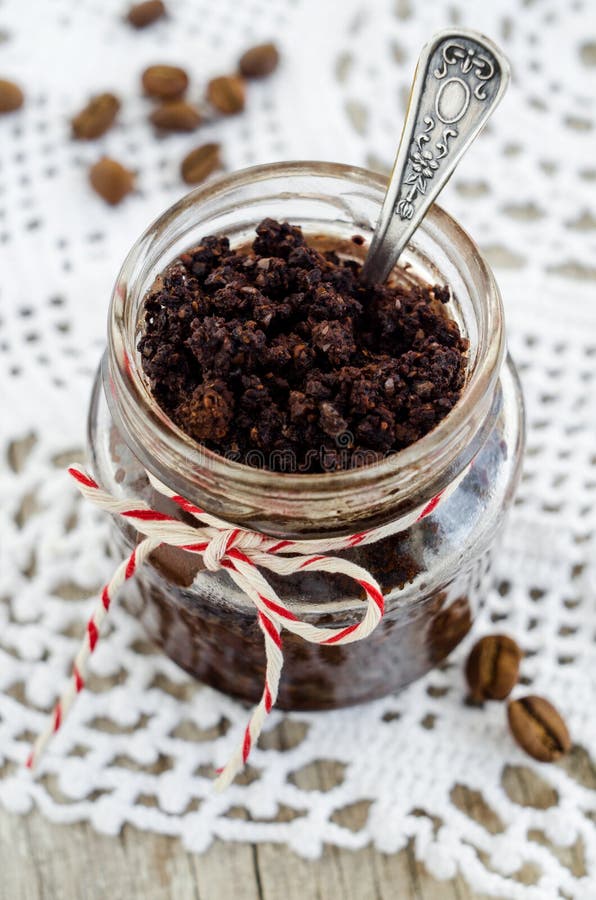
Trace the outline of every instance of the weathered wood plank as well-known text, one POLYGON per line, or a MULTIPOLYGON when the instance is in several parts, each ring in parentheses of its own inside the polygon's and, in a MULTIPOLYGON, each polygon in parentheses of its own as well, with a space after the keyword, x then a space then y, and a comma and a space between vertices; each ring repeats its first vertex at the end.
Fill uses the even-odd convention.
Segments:
POLYGON ((97 835, 87 824, 53 825, 36 812, 22 818, 0 811, 0 900, 172 900, 331 900, 482 900, 481 896, 470 891, 461 878, 448 882, 436 882, 415 859, 411 846, 395 855, 386 855, 369 848, 354 852, 327 846, 320 861, 303 860, 285 846, 215 843, 204 855, 196 856, 185 851, 178 839, 146 833, 127 826, 118 838, 97 835))
POLYGON ((203 856, 189 856, 197 889, 197 900, 222 900, 226 897, 242 900, 264 900, 260 887, 255 866, 255 851, 253 845, 245 844, 223 843, 217 840, 203 856))

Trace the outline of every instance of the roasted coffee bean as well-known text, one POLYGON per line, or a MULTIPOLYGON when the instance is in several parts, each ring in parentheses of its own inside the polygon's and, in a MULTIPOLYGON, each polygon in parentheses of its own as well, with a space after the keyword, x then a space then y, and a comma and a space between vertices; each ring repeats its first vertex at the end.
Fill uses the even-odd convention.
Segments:
POLYGON ((0 114, 7 113, 17 110, 23 105, 24 99, 23 93, 19 86, 11 81, 0 79, 0 114))
POLYGON ((184 101, 171 101, 164 103, 158 107, 151 113, 150 118, 152 123, 156 128, 169 131, 188 132, 195 130, 201 122, 201 116, 195 107, 184 101))
POLYGON ((527 696, 518 700, 511 701, 508 706, 508 717, 510 729, 517 743, 531 756, 537 760, 545 762, 554 762, 570 750, 571 742, 567 728, 559 713, 550 702, 540 696, 527 696))
POLYGON ((146 0, 146 2, 141 2, 130 7, 126 17, 127 21, 135 28, 140 29, 145 27, 153 23, 166 14, 166 8, 162 0, 146 0))
POLYGON ((277 68, 279 61, 279 52, 273 43, 266 43, 252 48, 246 51, 241 57, 239 61, 239 69, 242 75, 248 78, 261 78, 269 75, 277 68))
POLYGON ((120 108, 120 101, 113 93, 102 93, 91 98, 87 105, 72 119, 72 130, 73 136, 79 139, 94 139, 104 134, 112 125, 120 108))
POLYGON ((222 76, 214 78, 208 83, 207 90, 207 99, 217 110, 226 115, 234 114, 243 110, 245 105, 245 84, 243 78, 235 76, 222 76))
POLYGON ((506 635, 497 634, 484 637, 475 644, 467 660, 465 672, 470 691, 470 698, 477 703, 486 700, 503 700, 508 696, 518 680, 520 662, 523 654, 517 643, 506 635))
POLYGON ((110 205, 117 205, 129 193, 133 190, 135 177, 134 173, 127 169, 118 162, 108 157, 103 157, 90 169, 89 176, 90 182, 95 191, 110 205))
POLYGON ((146 94, 162 99, 177 99, 183 95, 188 87, 189 79, 187 74, 182 68, 168 65, 154 65, 147 68, 142 75, 142 84, 146 94))
POLYGON ((220 145, 216 143, 207 143, 191 151, 184 159, 181 164, 181 172, 183 180, 188 184, 196 184, 201 182, 206 178, 221 165, 220 156, 220 145))

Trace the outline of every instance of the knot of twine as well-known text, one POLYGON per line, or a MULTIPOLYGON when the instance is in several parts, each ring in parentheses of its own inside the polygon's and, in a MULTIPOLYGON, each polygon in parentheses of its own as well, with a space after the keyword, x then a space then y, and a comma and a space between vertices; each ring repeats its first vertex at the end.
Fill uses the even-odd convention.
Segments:
POLYGON ((52 736, 61 726, 76 696, 84 688, 88 661, 97 643, 101 626, 116 592, 137 570, 157 547, 165 543, 199 555, 210 573, 223 569, 254 605, 265 643, 266 669, 262 698, 252 713, 241 742, 219 775, 215 786, 220 790, 228 786, 244 765, 269 713, 276 702, 283 663, 281 633, 282 627, 309 642, 326 645, 351 643, 367 637, 376 628, 384 614, 384 599, 379 584, 368 570, 342 557, 325 555, 331 551, 343 550, 375 542, 406 529, 429 514, 452 493, 466 473, 467 468, 446 488, 420 507, 390 523, 351 535, 308 540, 280 540, 258 532, 242 529, 211 515, 174 492, 147 473, 152 486, 194 519, 192 524, 156 510, 138 499, 119 499, 104 491, 82 468, 73 465, 69 470, 83 496, 99 507, 130 522, 143 537, 127 558, 122 561, 103 590, 87 626, 86 635, 75 659, 69 684, 59 700, 45 729, 38 737, 27 760, 28 768, 35 768, 52 736), (281 600, 261 572, 263 568, 286 577, 303 570, 344 574, 353 580, 364 590, 366 606, 361 621, 339 629, 321 628, 301 620, 281 600))
POLYGON ((209 541, 203 553, 203 564, 207 570, 214 572, 222 567, 222 561, 225 557, 228 550, 237 545, 236 540, 236 535, 234 529, 223 530, 212 537, 209 541))

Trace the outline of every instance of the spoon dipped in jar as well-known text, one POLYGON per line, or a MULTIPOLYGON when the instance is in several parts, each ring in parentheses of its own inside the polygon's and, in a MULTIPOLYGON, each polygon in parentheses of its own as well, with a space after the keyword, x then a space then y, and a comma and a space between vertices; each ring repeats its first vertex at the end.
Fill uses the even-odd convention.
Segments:
POLYGON ((479 134, 504 94, 510 79, 510 68, 507 59, 491 40, 474 31, 457 29, 438 32, 422 49, 413 79, 406 116, 394 165, 385 197, 361 275, 362 280, 368 284, 385 282, 412 235, 449 179, 462 157, 479 134))

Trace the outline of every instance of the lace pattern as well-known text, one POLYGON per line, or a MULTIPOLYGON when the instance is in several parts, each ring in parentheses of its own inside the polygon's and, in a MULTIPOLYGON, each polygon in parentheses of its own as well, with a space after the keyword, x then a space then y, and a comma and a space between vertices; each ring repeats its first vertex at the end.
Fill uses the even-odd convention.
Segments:
POLYGON ((262 0, 178 3, 172 17, 139 34, 122 24, 120 0, 29 4, 27 17, 17 0, 6 0, 0 21, 4 75, 21 82, 28 98, 24 110, 1 120, 0 202, 0 366, 5 398, 0 426, 0 534, 0 804, 22 814, 35 804, 54 822, 88 821, 99 831, 116 834, 125 822, 180 837, 191 850, 202 851, 214 840, 284 841, 305 857, 316 857, 325 843, 395 852, 413 837, 416 854, 439 879, 461 872, 475 890, 519 899, 596 895, 595 782, 588 756, 595 746, 596 456, 595 161, 596 50, 589 2, 412 3, 405 0, 327 2, 262 0), (235 701, 197 684, 149 646, 136 621, 116 605, 94 658, 88 695, 77 704, 34 783, 22 768, 32 736, 39 731, 65 681, 97 588, 110 572, 107 519, 80 499, 62 469, 84 443, 85 418, 93 372, 103 347, 107 299, 122 256, 150 220, 184 192, 176 167, 186 151, 201 141, 221 140, 227 169, 286 158, 326 158, 386 169, 391 165, 415 58, 427 35, 454 22, 479 29, 499 41, 512 60, 513 84, 494 120, 455 174, 441 201, 481 245, 496 271, 506 306, 511 349, 520 370, 528 408, 529 440, 523 482, 495 563, 494 581, 472 638, 497 627, 515 636, 524 647, 523 686, 549 697, 564 713, 577 748, 564 763, 544 768, 521 754, 507 734, 504 710, 494 703, 482 711, 465 706, 462 666, 470 638, 445 665, 402 693, 359 708, 323 714, 273 714, 246 776, 222 796, 212 794, 210 774, 227 758, 246 722, 246 710, 235 701), (144 65, 163 60, 189 66, 196 98, 209 77, 233 66, 247 45, 274 36, 283 51, 283 65, 272 79, 250 85, 246 115, 205 124, 195 136, 152 137, 137 79, 144 65), (68 119, 90 92, 115 89, 125 100, 118 126, 99 141, 84 145, 68 140, 68 119), (108 209, 87 188, 85 170, 103 151, 138 169, 138 191, 118 209, 108 209), (512 774, 522 765, 540 779, 552 800, 546 810, 523 805, 512 774), (302 775, 319 760, 332 761, 334 775, 325 791, 306 791, 302 775), (363 810, 362 826, 354 831, 341 825, 341 810, 358 802, 363 810), (491 829, 478 822, 466 800, 479 795, 491 812, 491 829), (520 884, 514 876, 529 865, 537 870, 534 885, 520 884), (582 865, 567 866, 563 848, 575 848, 582 865), (378 764, 373 772, 365 762, 372 749, 378 764))

